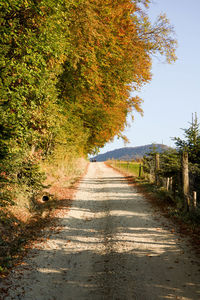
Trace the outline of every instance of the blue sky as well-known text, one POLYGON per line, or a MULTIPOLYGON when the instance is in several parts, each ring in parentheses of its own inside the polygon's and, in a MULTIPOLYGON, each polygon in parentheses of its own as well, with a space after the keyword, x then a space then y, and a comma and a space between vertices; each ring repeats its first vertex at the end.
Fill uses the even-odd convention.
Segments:
MULTIPOLYGON (((175 64, 169 65, 156 58, 153 59, 153 69, 152 67, 153 78, 151 82, 143 88, 139 95, 144 101, 142 107, 144 111, 144 116, 142 117, 136 112, 134 122, 130 121, 131 126, 124 131, 130 141, 126 146, 131 147, 154 143, 163 143, 170 146, 175 146, 170 137, 183 137, 183 132, 180 128, 188 128, 193 112, 197 112, 200 121, 200 0, 153 0, 148 13, 153 21, 161 13, 165 13, 173 26, 175 30, 178 43, 177 55, 178 59, 175 64)), ((102 153, 119 148, 124 147, 124 142, 115 138, 114 142, 106 144, 99 152, 102 153)))

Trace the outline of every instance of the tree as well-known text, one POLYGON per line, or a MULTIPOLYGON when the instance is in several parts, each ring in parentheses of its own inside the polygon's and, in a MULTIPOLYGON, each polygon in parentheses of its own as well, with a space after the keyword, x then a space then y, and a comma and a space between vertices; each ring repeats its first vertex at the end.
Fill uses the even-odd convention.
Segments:
POLYGON ((198 121, 197 115, 195 112, 195 115, 192 115, 192 121, 190 124, 189 122, 190 126, 188 129, 183 129, 185 138, 184 140, 178 137, 173 138, 173 139, 175 142, 175 144, 180 152, 185 151, 187 151, 189 156, 189 162, 193 163, 194 164, 199 164, 200 166, 200 129, 198 121))
POLYGON ((0 119, 0 171, 5 172, 10 179, 10 183, 16 179, 17 173, 27 177, 34 173, 25 171, 28 167, 38 171, 37 165, 40 161, 58 153, 71 153, 75 155, 84 155, 97 150, 116 136, 123 137, 123 131, 126 125, 127 114, 142 113, 141 98, 130 95, 151 80, 151 55, 158 53, 165 56, 169 63, 175 60, 176 41, 173 36, 173 30, 165 16, 160 16, 155 24, 151 24, 144 9, 151 1, 111 0, 40 0, 36 1, 10 0, 0 2, 0 82, 1 86, 0 119))
MULTIPOLYGON (((189 168, 190 186, 191 191, 200 191, 200 129, 198 121, 197 115, 195 112, 195 115, 192 115, 192 122, 190 123, 190 127, 186 129, 183 129, 184 133, 185 139, 177 138, 178 137, 173 138, 177 147, 178 150, 181 154, 184 150, 188 152, 189 168)), ((198 199, 200 199, 199 194, 198 192, 198 199)))
POLYGON ((156 24, 152 25, 147 16, 142 9, 141 3, 147 6, 150 1, 132 1, 128 0, 124 1, 100 0, 97 1, 85 0, 71 7, 71 16, 69 26, 69 31, 71 50, 67 56, 63 68, 63 72, 59 77, 58 88, 60 91, 60 102, 66 110, 79 117, 83 120, 83 125, 89 132, 86 152, 90 152, 97 148, 102 146, 116 135, 121 136, 125 126, 127 114, 135 111, 142 113, 141 105, 142 101, 138 96, 132 97, 130 93, 132 90, 136 90, 151 80, 151 58, 152 54, 159 53, 166 56, 167 61, 172 63, 176 58, 174 53, 176 46, 176 41, 173 37, 173 30, 165 16, 160 16, 156 24))

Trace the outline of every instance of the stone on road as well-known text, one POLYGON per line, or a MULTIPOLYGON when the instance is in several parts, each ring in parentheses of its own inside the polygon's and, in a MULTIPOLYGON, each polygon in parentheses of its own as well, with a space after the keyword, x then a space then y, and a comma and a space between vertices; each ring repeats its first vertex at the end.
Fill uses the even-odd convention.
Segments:
POLYGON ((129 185, 124 177, 103 163, 90 163, 87 175, 81 181, 71 208, 65 215, 61 217, 57 225, 62 230, 53 232, 50 237, 30 251, 22 264, 14 269, 7 283, 2 283, 2 285, 10 284, 9 293, 3 299, 43 300, 110 299, 139 299, 143 300, 170 299, 200 299, 200 263, 186 239, 171 231, 169 221, 154 211, 150 204, 133 187, 129 185))

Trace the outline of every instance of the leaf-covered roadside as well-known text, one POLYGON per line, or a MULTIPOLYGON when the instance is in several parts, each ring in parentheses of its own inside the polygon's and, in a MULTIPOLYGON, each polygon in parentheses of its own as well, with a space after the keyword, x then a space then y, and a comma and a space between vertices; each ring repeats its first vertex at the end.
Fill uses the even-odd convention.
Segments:
MULTIPOLYGON (((46 202, 41 201, 41 197, 34 201, 35 207, 31 211, 25 207, 13 206, 9 206, 0 208, 0 276, 5 277, 12 267, 19 262, 19 261, 24 255, 27 249, 28 249, 34 245, 34 241, 38 241, 38 239, 42 239, 44 234, 43 230, 47 227, 51 229, 56 224, 56 220, 62 216, 71 205, 76 188, 80 180, 87 170, 88 162, 82 162, 82 168, 76 175, 69 177, 63 176, 58 179, 58 178, 52 183, 50 188, 46 189, 46 193, 50 196, 50 200, 46 202)), ((52 182, 52 175, 49 181, 52 182)), ((78 165, 81 165, 80 160, 78 165)))

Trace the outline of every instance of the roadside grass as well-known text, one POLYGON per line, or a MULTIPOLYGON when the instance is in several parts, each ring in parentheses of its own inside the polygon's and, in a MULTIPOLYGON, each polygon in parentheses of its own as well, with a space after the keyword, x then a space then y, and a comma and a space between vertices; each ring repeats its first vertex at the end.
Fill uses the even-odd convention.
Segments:
POLYGON ((144 179, 140 178, 136 178, 135 181, 137 187, 142 189, 140 190, 152 197, 153 201, 157 203, 156 204, 164 209, 166 216, 170 217, 177 220, 178 222, 182 222, 183 224, 187 224, 191 229, 200 231, 200 209, 199 205, 195 210, 193 207, 190 207, 189 211, 185 210, 183 200, 180 196, 174 196, 172 192, 166 190, 165 188, 157 186, 153 183, 151 183, 144 179))

